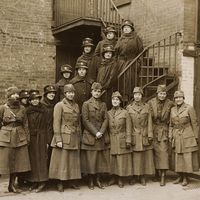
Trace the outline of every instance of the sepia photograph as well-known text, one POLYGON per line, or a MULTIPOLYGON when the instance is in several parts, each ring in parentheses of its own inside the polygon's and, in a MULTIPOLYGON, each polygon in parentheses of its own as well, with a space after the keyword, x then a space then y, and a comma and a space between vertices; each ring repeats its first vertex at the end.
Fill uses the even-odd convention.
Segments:
POLYGON ((200 0, 0 0, 0 155, 0 200, 62 200, 66 199, 83 200, 125 200, 129 199, 140 200, 200 200, 200 10, 200 0))

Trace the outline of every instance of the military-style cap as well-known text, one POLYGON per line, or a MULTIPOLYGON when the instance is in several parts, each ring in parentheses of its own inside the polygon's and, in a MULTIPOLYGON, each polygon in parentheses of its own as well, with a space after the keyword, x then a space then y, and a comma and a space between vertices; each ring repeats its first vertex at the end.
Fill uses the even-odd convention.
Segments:
POLYGON ((63 73, 67 72, 72 73, 72 68, 69 64, 65 64, 61 66, 61 71, 59 72, 63 73))
POLYGON ((51 93, 51 92, 55 92, 56 94, 56 87, 53 85, 46 85, 44 88, 44 94, 51 93))
POLYGON ((117 33, 117 32, 114 26, 110 26, 106 27, 104 31, 105 33, 106 34, 110 32, 112 32, 117 33))
POLYGON ((83 68, 88 69, 87 64, 87 62, 83 60, 82 60, 76 64, 76 69, 83 68))
POLYGON ((73 85, 71 84, 68 84, 64 85, 64 93, 69 92, 75 92, 75 89, 73 85))
POLYGON ((130 26, 134 31, 134 26, 133 22, 132 22, 129 20, 125 20, 122 24, 122 30, 124 26, 130 26))
POLYGON ((102 54, 104 54, 106 52, 115 52, 113 45, 106 45, 103 47, 102 54))
POLYGON ((92 90, 98 90, 98 89, 102 90, 102 85, 100 83, 94 82, 91 87, 92 90))
POLYGON ((157 89, 157 93, 162 92, 167 92, 167 90, 166 85, 158 85, 157 89))
POLYGON ((174 98, 179 97, 184 97, 184 92, 180 90, 179 91, 175 91, 174 96, 174 98))
POLYGON ((11 86, 13 87, 9 87, 6 91, 6 97, 8 98, 12 95, 17 93, 18 94, 19 93, 19 89, 15 86, 11 86))
POLYGON ((29 98, 30 95, 28 90, 21 90, 19 93, 19 98, 21 99, 25 98, 29 98))
POLYGON ((114 97, 118 97, 122 102, 122 96, 119 91, 114 92, 112 94, 112 98, 114 97))
POLYGON ((133 93, 141 93, 143 96, 143 89, 140 87, 135 87, 133 91, 133 93))
POLYGON ((39 90, 30 90, 30 94, 29 98, 30 100, 38 98, 41 98, 42 97, 39 92, 39 90))
POLYGON ((89 38, 84 38, 82 42, 82 47, 89 46, 94 46, 93 41, 93 39, 89 38))

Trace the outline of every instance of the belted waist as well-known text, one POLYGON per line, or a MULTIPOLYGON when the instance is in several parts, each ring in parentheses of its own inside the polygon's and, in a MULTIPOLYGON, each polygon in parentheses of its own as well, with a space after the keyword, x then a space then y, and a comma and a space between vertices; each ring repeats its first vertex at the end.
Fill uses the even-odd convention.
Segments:
POLYGON ((190 125, 189 121, 188 123, 182 124, 177 124, 173 125, 173 128, 176 129, 185 129, 185 128, 190 126, 190 125))
POLYGON ((13 127, 17 127, 22 126, 22 122, 3 122, 3 126, 13 127))
POLYGON ((154 121, 153 123, 158 126, 167 126, 169 125, 165 122, 158 121, 154 121))

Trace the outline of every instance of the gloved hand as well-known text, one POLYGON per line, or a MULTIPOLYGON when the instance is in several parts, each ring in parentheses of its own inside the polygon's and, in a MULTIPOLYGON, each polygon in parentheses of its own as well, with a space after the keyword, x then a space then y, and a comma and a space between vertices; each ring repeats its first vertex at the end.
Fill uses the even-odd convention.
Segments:
POLYGON ((131 143, 127 142, 126 144, 126 148, 129 149, 131 148, 131 143))
POLYGON ((57 147, 62 148, 63 146, 62 142, 57 142, 56 145, 57 147))

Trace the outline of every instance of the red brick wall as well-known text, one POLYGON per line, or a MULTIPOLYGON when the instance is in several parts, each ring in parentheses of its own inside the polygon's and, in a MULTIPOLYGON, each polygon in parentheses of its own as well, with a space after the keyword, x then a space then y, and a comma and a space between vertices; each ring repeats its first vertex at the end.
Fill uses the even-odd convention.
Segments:
POLYGON ((55 50, 54 39, 51 32, 52 7, 51 0, 22 0, 18 1, 8 0, 0 0, 0 47, 1 51, 0 56, 0 67, 1 71, 0 76, 0 101, 3 101, 4 97, 4 89, 12 85, 16 85, 20 88, 36 88, 41 90, 45 84, 53 83, 55 80, 55 50))

